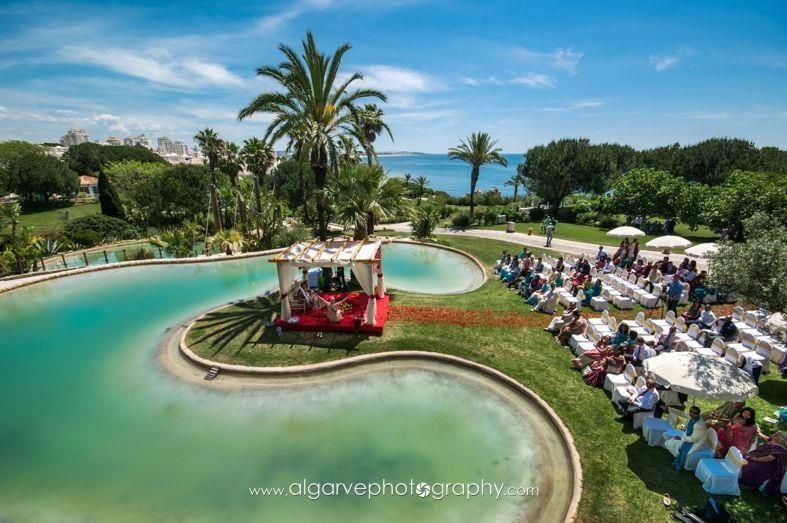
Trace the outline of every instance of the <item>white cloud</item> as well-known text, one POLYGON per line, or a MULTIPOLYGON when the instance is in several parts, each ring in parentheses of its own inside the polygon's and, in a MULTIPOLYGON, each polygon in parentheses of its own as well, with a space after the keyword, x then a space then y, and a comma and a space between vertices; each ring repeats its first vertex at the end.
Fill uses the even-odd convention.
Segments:
POLYGON ((539 109, 544 112, 565 112, 583 109, 597 108, 603 106, 603 102, 599 100, 582 100, 560 106, 548 107, 539 109))
MULTIPOLYGON (((362 82, 355 82, 350 86, 360 85, 364 87, 378 89, 386 93, 423 93, 444 90, 445 86, 437 79, 429 75, 410 69, 379 64, 360 67, 360 71, 364 78, 362 82)), ((338 80, 342 81, 348 78, 350 74, 345 74, 338 80)))
POLYGON ((526 75, 512 78, 509 83, 517 85, 525 85, 534 88, 554 88, 556 84, 554 79, 548 75, 530 72, 526 75))
POLYGON ((551 67, 555 69, 564 70, 572 74, 577 73, 577 67, 584 54, 581 52, 576 51, 571 48, 559 48, 550 52, 541 52, 519 47, 516 51, 516 55, 524 61, 538 65, 551 67))
POLYGON ((59 54, 67 62, 97 66, 125 75, 143 79, 164 86, 188 89, 207 86, 224 87, 239 86, 243 84, 242 79, 229 71, 223 65, 191 59, 174 59, 159 51, 153 51, 145 53, 115 48, 100 50, 71 46, 60 49, 59 54))
POLYGON ((265 16, 257 20, 255 25, 257 30, 266 31, 273 31, 285 25, 292 20, 304 13, 313 10, 323 10, 328 8, 335 4, 335 0, 302 0, 295 3, 283 11, 270 15, 265 16))
POLYGON ((716 112, 714 113, 695 113, 688 116, 692 119, 703 120, 725 120, 730 118, 730 114, 725 112, 716 112))
POLYGON ((661 72, 673 68, 679 64, 681 60, 681 58, 677 56, 668 56, 658 57, 660 56, 650 55, 650 62, 654 67, 657 72, 661 72))
POLYGON ((477 78, 461 76, 459 78, 461 82, 467 85, 476 86, 486 84, 501 85, 503 82, 496 77, 492 76, 485 78, 477 78))

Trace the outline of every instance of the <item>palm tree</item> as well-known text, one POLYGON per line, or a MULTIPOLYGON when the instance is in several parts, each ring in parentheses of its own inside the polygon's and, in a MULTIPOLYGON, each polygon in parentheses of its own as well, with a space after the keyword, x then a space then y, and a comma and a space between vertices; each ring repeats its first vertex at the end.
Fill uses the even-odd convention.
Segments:
POLYGON ((15 242, 17 234, 17 229, 19 222, 19 218, 21 215, 21 207, 19 203, 11 203, 9 204, 0 205, 0 229, 4 228, 8 224, 11 228, 11 243, 15 242))
MULTIPOLYGON (((264 184, 265 177, 268 171, 274 163, 276 158, 275 152, 272 145, 256 137, 253 137, 244 141, 244 145, 241 151, 241 156, 248 170, 254 174, 254 192, 256 213, 259 215, 262 211, 260 192, 260 186, 264 184)), ((274 184, 273 191, 275 198, 277 192, 276 181, 276 177, 274 177, 274 184)))
POLYGON ((218 164, 222 141, 211 127, 198 132, 194 137, 208 161, 208 165, 211 177, 211 185, 210 190, 211 204, 213 212, 216 231, 221 232, 222 228, 222 224, 217 192, 217 184, 215 171, 218 164))
POLYGON ((239 187, 238 178, 243 166, 243 162, 239 148, 236 143, 224 141, 222 145, 221 152, 221 170, 227 174, 230 180, 235 199, 236 209, 239 214, 239 220, 241 225, 241 229, 245 232, 247 223, 246 206, 239 187))
POLYGON ((514 201, 518 200, 517 199, 518 191, 519 186, 524 184, 523 174, 524 164, 520 163, 517 167, 517 174, 513 175, 510 179, 505 182, 504 185, 509 186, 513 186, 514 190, 514 201))
POLYGON ((412 175, 408 173, 405 173, 404 178, 404 180, 405 188, 409 190, 409 186, 412 179, 412 175))
POLYGON ((258 75, 267 77, 280 84, 280 90, 262 93, 238 113, 238 118, 242 120, 260 112, 273 114, 273 120, 269 125, 264 138, 273 143, 285 137, 292 139, 296 136, 302 141, 303 153, 308 155, 315 178, 317 193, 318 232, 321 239, 327 239, 327 219, 325 190, 329 168, 334 172, 338 172, 338 152, 335 139, 336 135, 345 134, 368 146, 359 126, 356 103, 364 99, 375 98, 385 103, 386 97, 380 91, 366 88, 348 90, 352 84, 364 78, 357 72, 339 81, 342 58, 350 48, 349 44, 342 45, 331 56, 319 53, 312 33, 308 32, 302 43, 303 54, 299 55, 291 47, 281 44, 279 48, 286 60, 277 66, 262 66, 257 69, 258 75))
POLYGON ((497 141, 492 139, 487 133, 480 132, 471 134, 466 141, 462 139, 457 147, 449 149, 448 155, 450 159, 458 159, 470 164, 472 167, 471 174, 470 197, 470 216, 472 222, 474 210, 474 195, 480 172, 480 167, 485 164, 497 163, 503 166, 507 166, 507 159, 500 154, 503 149, 495 148, 497 141))
POLYGON ((375 220, 394 216, 406 209, 401 182, 397 179, 388 177, 381 166, 359 164, 341 170, 339 174, 330 184, 327 191, 336 213, 335 218, 338 222, 346 226, 354 227, 354 239, 362 239, 369 235, 374 233, 375 220))
POLYGON ((357 125, 361 132, 361 136, 365 139, 363 145, 367 153, 367 164, 370 165, 377 160, 373 144, 377 137, 385 131, 393 142, 393 136, 390 129, 383 120, 384 111, 375 104, 365 104, 364 107, 356 112, 357 125))
POLYGON ((420 206, 422 197, 428 184, 427 178, 423 176, 419 176, 419 177, 415 179, 415 185, 416 193, 418 197, 417 205, 420 206))

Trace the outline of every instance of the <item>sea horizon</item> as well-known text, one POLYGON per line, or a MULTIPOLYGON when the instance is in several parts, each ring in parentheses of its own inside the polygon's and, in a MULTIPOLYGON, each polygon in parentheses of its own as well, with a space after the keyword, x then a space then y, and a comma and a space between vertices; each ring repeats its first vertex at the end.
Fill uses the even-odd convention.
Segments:
MULTIPOLYGON (((446 192, 451 196, 457 197, 469 194, 470 190, 470 166, 462 161, 449 159, 447 153, 425 153, 410 151, 378 153, 379 161, 390 176, 401 177, 409 173, 414 179, 420 176, 426 177, 429 183, 427 187, 433 190, 446 192)), ((486 165, 482 166, 476 190, 486 191, 496 187, 504 196, 513 196, 513 187, 504 185, 506 181, 516 174, 516 166, 524 160, 524 153, 501 153, 508 161, 507 168, 499 165, 486 165)), ((519 194, 523 194, 524 190, 520 187, 519 194)))

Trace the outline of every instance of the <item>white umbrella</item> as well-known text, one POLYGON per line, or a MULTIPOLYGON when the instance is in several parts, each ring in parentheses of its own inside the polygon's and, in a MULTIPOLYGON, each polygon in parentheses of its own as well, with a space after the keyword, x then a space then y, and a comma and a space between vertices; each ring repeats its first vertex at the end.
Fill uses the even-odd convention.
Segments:
POLYGON ((669 248, 681 248, 690 246, 692 242, 680 236, 669 235, 665 236, 661 236, 653 239, 646 243, 646 246, 650 247, 671 249, 669 248))
POLYGON ((662 385, 669 386, 672 390, 702 399, 710 399, 724 401, 740 401, 757 395, 758 387, 747 373, 721 358, 706 357, 694 352, 673 352, 646 359, 643 364, 646 372, 662 385))
POLYGON ((630 237, 645 236, 646 233, 637 228, 629 226, 622 226, 613 229, 607 232, 607 236, 620 237, 630 237))
POLYGON ((715 243, 702 243, 694 246, 685 250, 684 253, 691 256, 702 258, 708 258, 719 249, 719 244, 715 243))

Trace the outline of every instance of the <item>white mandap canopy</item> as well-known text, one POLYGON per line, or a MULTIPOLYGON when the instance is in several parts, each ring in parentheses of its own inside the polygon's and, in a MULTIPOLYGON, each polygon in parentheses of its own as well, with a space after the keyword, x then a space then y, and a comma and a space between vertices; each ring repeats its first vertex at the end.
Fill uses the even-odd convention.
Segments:
POLYGON ((271 260, 277 264, 279 287, 281 299, 281 320, 288 320, 291 316, 288 294, 299 270, 305 270, 311 267, 350 267, 362 288, 369 296, 366 312, 366 323, 372 325, 376 324, 376 298, 383 298, 385 293, 381 263, 381 250, 382 240, 376 239, 355 240, 345 239, 303 241, 294 244, 271 260), (377 275, 377 287, 373 280, 377 275))
POLYGON ((673 352, 646 359, 643 363, 646 372, 663 385, 668 386, 673 390, 702 399, 711 399, 725 401, 740 401, 757 395, 758 387, 747 373, 722 358, 714 358, 706 357, 694 352, 673 352))

